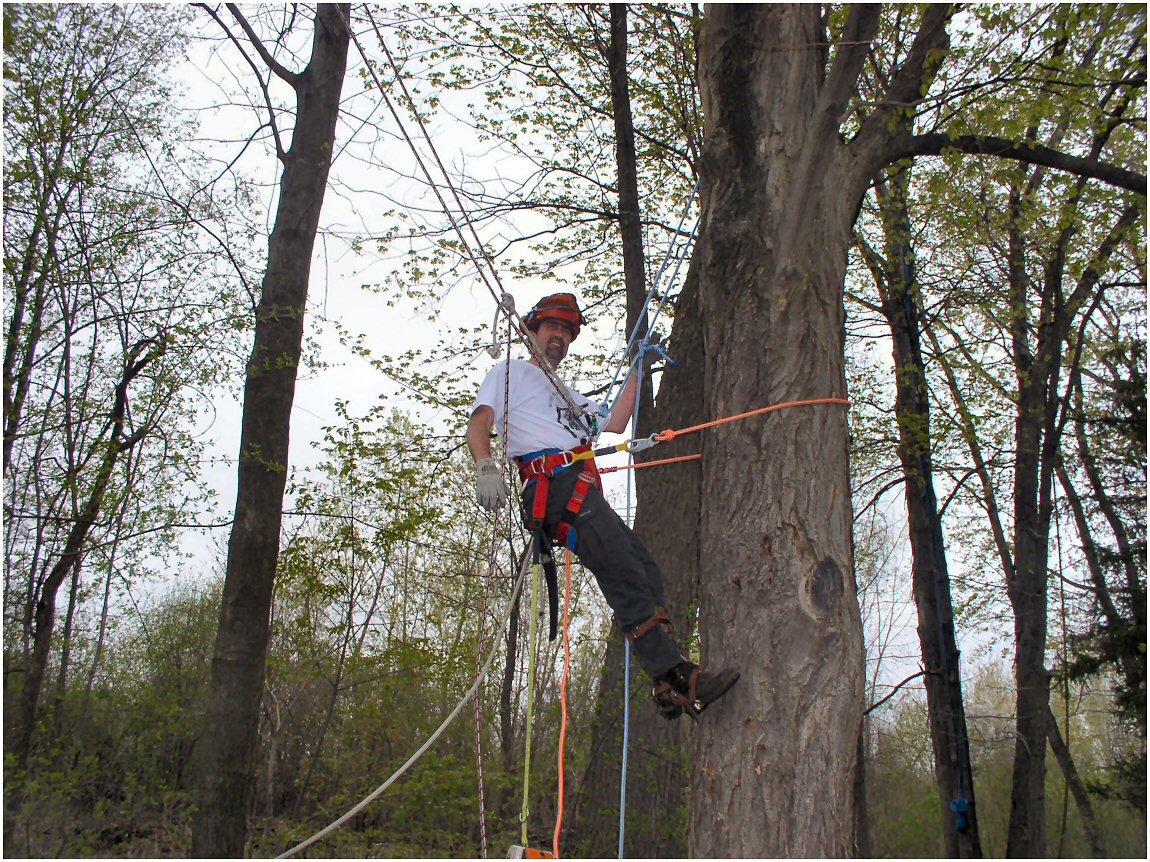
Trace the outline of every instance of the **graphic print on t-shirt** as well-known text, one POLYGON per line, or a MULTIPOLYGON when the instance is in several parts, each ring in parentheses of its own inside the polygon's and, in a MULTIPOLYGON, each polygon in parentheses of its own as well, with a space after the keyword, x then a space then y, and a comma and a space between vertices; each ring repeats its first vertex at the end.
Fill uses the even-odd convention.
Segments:
POLYGON ((564 402, 560 400, 557 393, 553 393, 550 398, 551 405, 555 411, 557 422, 574 437, 580 439, 589 439, 591 435, 588 420, 577 417, 573 409, 564 402))

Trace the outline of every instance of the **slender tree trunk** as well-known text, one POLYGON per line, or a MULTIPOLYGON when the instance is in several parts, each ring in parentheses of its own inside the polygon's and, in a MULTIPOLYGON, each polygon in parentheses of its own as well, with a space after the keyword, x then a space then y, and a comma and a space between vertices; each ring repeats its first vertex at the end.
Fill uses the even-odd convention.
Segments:
POLYGON ((856 853, 857 858, 870 858, 874 856, 870 834, 866 790, 866 767, 868 744, 868 726, 870 719, 865 715, 859 729, 856 760, 857 764, 854 782, 854 822, 856 853))
POLYGON ((34 735, 36 714, 49 661, 54 629, 57 594, 65 579, 81 564, 83 550, 90 531, 101 511, 106 493, 120 456, 136 445, 151 429, 144 427, 129 435, 123 434, 128 412, 128 389, 133 379, 164 352, 163 342, 156 345, 142 343, 126 360, 123 374, 115 389, 115 397, 107 430, 109 436, 98 444, 103 451, 92 488, 70 530, 59 558, 45 579, 35 606, 32 650, 22 692, 20 708, 13 738, 9 744, 21 770, 26 769, 34 735))
POLYGON ((1050 687, 1050 675, 1046 667, 1048 551, 1051 513, 1050 468, 1047 450, 1052 444, 1053 423, 1049 414, 1057 407, 1047 398, 1050 391, 1056 392, 1062 344, 1044 336, 1048 330, 1042 329, 1032 354, 1027 294, 1030 284, 1022 264, 1022 238, 1012 229, 1010 279, 1014 360, 1018 381, 1018 404, 1015 425, 1014 500, 1014 568, 1006 582, 1015 620, 1016 728, 1010 822, 1006 855, 1013 857, 1045 857, 1046 849, 1045 783, 1050 687))
POLYGON ((71 660, 73 630, 76 609, 79 601, 80 575, 81 566, 77 565, 73 570, 68 595, 68 603, 60 639, 60 659, 57 674, 53 708, 54 716, 55 733, 60 734, 64 732, 63 723, 64 716, 63 712, 71 660))
POLYGON ((1087 791, 1079 776, 1068 746, 1061 733, 1053 713, 1048 708, 1048 738, 1053 752, 1073 796, 1082 819, 1083 827, 1091 847, 1092 858, 1107 858, 1105 846, 1101 831, 1087 791))
POLYGON ((908 164, 877 186, 886 239, 885 261, 869 261, 882 295, 882 312, 889 324, 892 336, 896 393, 896 423, 900 433, 898 451, 903 473, 912 559, 912 587, 918 615, 918 634, 925 673, 928 713, 947 855, 954 858, 980 858, 982 854, 976 817, 973 781, 952 604, 942 525, 934 490, 931 451, 929 398, 922 355, 914 255, 907 202, 908 164))
MULTIPOLYGON (((605 650, 592 734, 592 752, 569 823, 570 842, 584 855, 595 857, 615 856, 618 851, 620 788, 622 778, 623 698, 631 698, 624 855, 659 858, 682 856, 686 850, 679 827, 686 778, 677 728, 670 727, 651 707, 647 695, 649 684, 633 659, 631 679, 624 679, 625 646, 618 632, 613 632, 605 650)), ((626 332, 637 331, 636 342, 647 334, 646 278, 638 184, 638 173, 627 66, 628 6, 614 3, 610 7, 610 43, 597 42, 608 68, 614 119, 619 208, 626 293, 626 332)), ((643 377, 639 406, 640 435, 652 428, 653 386, 649 375, 643 377)), ((655 538, 658 562, 666 568, 669 550, 662 536, 655 538)), ((681 634, 688 604, 669 595, 668 600, 679 613, 681 634)), ((635 522, 636 532, 646 541, 647 526, 640 515, 635 522)), ((645 481, 636 495, 641 499, 651 491, 645 481)), ((637 482, 649 477, 635 476, 637 482)))
POLYGON ((291 149, 281 154, 283 168, 277 214, 269 242, 268 260, 257 315, 254 345, 247 368, 240 446, 236 514, 230 539, 200 766, 200 799, 193 827, 193 856, 234 857, 243 854, 270 627, 272 589, 278 556, 283 494, 287 472, 290 416, 300 355, 312 253, 329 172, 350 37, 345 23, 351 11, 348 4, 320 4, 317 8, 311 57, 305 70, 290 79, 298 100, 291 149))

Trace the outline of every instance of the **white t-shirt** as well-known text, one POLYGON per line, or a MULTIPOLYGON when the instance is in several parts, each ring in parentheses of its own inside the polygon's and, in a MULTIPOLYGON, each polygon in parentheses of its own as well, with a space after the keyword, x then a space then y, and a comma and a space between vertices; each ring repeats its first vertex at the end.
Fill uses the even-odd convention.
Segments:
POLYGON ((510 361, 510 393, 507 429, 509 440, 504 441, 508 455, 515 457, 545 449, 567 450, 587 442, 591 436, 591 421, 598 408, 591 400, 573 392, 575 403, 589 410, 583 417, 575 417, 571 408, 542 370, 529 362, 517 358, 496 363, 482 383, 471 412, 481 406, 489 406, 495 411, 495 426, 502 439, 504 427, 505 383, 508 379, 507 362, 510 361))

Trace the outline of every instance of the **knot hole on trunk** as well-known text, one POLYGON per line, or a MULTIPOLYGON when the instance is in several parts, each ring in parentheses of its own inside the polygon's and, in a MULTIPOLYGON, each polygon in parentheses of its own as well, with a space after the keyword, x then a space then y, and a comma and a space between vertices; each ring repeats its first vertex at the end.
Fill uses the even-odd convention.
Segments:
POLYGON ((834 560, 828 557, 818 562, 803 581, 800 594, 800 603, 806 613, 816 620, 823 620, 835 614, 840 607, 845 588, 842 570, 834 560))

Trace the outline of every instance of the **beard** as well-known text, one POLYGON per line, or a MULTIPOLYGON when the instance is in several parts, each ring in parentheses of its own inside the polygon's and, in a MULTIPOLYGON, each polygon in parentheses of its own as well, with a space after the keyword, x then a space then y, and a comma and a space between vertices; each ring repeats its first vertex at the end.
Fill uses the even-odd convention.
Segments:
POLYGON ((554 338, 549 340, 544 347, 543 352, 553 366, 556 366, 564 359, 567 352, 567 347, 560 339, 554 338))

